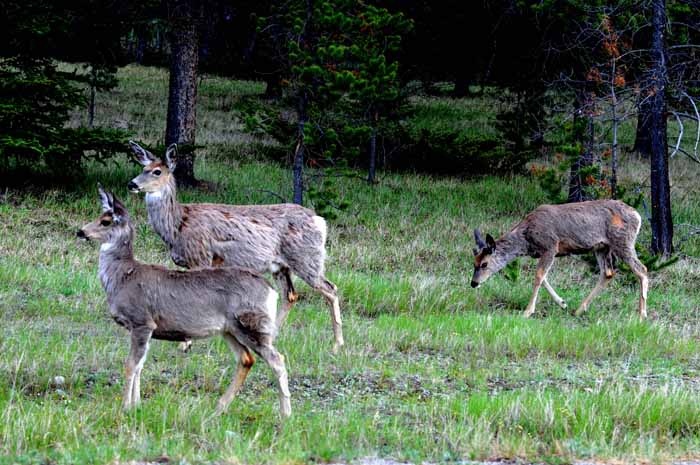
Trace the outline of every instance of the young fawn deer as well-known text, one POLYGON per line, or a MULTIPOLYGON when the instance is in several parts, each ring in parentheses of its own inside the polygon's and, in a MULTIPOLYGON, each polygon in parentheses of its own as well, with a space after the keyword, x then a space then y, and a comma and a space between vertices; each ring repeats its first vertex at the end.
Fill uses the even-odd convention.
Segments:
POLYGON ((251 271, 232 268, 210 268, 188 271, 175 271, 159 266, 140 263, 133 256, 132 246, 134 233, 128 213, 120 201, 100 188, 99 192, 102 205, 102 213, 98 219, 86 225, 76 233, 79 238, 101 243, 99 261, 99 276, 104 289, 113 319, 131 333, 131 349, 125 365, 126 381, 123 401, 126 408, 140 403, 140 377, 151 338, 176 341, 222 335, 237 357, 237 369, 232 383, 218 402, 217 414, 222 413, 239 391, 254 362, 252 351, 265 360, 277 377, 281 415, 285 417, 291 414, 290 396, 284 358, 272 345, 277 333, 276 319, 277 293, 263 277, 251 271))
POLYGON ((625 262, 639 279, 640 285, 639 315, 641 319, 647 318, 646 305, 648 286, 647 270, 636 256, 635 243, 641 224, 641 217, 635 210, 622 202, 614 200, 602 200, 556 205, 542 205, 530 213, 508 233, 495 241, 488 233, 484 242, 479 229, 474 230, 477 247, 474 251, 474 273, 471 286, 476 287, 517 257, 528 256, 539 259, 536 272, 534 291, 524 313, 527 318, 534 313, 538 293, 542 284, 561 308, 566 308, 566 304, 547 281, 547 274, 556 257, 593 251, 600 269, 600 277, 598 283, 576 311, 576 315, 582 314, 588 307, 592 299, 607 285, 614 275, 612 260, 613 256, 625 262))
POLYGON ((295 274, 324 296, 330 305, 335 342, 333 348, 334 353, 344 344, 337 287, 324 277, 326 229, 326 221, 311 210, 295 204, 236 206, 220 204, 181 204, 177 201, 175 179, 173 175, 177 150, 174 143, 167 150, 163 161, 134 142, 129 142, 139 162, 144 166, 142 173, 129 182, 128 187, 132 193, 144 192, 150 224, 169 247, 173 261, 178 265, 189 268, 225 266, 238 266, 248 268, 260 273, 271 272, 283 297, 283 303, 277 319, 278 328, 282 325, 297 296, 292 284, 291 273, 295 274))

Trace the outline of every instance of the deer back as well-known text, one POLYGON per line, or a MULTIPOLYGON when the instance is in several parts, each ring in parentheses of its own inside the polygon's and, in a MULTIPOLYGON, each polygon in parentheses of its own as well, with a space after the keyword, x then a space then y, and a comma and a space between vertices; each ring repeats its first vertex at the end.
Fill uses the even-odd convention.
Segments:
POLYGON ((642 221, 636 210, 619 201, 613 200, 603 200, 557 205, 542 205, 529 214, 525 218, 515 229, 521 231, 528 244, 530 253, 538 254, 556 247, 558 254, 579 253, 602 247, 608 247, 612 249, 627 247, 635 241, 642 221))

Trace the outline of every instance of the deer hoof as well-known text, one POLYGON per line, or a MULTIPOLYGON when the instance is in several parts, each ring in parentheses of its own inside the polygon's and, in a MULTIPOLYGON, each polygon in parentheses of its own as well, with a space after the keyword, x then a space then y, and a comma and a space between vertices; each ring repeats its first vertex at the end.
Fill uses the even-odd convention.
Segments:
POLYGON ((563 309, 567 309, 568 307, 567 303, 566 302, 562 300, 563 301, 559 302, 559 306, 563 309))
POLYGON ((294 303, 298 301, 299 297, 299 296, 296 292, 292 291, 289 291, 287 297, 288 302, 290 303, 294 303))
POLYGON ((575 311, 574 315, 577 316, 577 317, 582 315, 586 311, 586 307, 580 307, 575 311))
POLYGON ((185 353, 187 353, 190 349, 192 345, 192 340, 188 340, 181 342, 179 345, 181 351, 185 353))

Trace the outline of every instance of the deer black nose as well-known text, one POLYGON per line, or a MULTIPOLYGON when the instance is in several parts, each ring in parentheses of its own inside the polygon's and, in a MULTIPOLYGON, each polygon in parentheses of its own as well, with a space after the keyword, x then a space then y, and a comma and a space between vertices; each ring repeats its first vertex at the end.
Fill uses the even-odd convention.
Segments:
POLYGON ((138 185, 132 181, 130 181, 127 186, 129 190, 136 190, 138 189, 138 185))
POLYGON ((76 234, 78 238, 86 238, 84 231, 81 229, 82 230, 78 230, 76 234))
POLYGON ((473 288, 477 288, 479 285, 479 283, 475 281, 472 280, 471 283, 471 287, 473 288))

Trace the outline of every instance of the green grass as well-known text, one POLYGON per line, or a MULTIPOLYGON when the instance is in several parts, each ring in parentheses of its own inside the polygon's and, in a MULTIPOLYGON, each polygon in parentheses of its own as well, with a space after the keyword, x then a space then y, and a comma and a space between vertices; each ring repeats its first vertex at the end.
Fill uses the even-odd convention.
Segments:
MULTIPOLYGON (((112 322, 97 276, 97 247, 74 241, 75 230, 100 212, 94 186, 98 180, 122 197, 137 224, 136 258, 172 266, 165 247, 147 225, 143 199, 127 193, 125 183, 140 170, 121 159, 116 164, 88 166, 84 180, 64 191, 5 192, 0 203, 0 307, 4 331, 0 343, 0 463, 117 463, 166 456, 191 463, 301 463, 352 460, 370 455, 417 462, 501 457, 560 462, 582 459, 661 462, 684 457, 700 458, 700 261, 696 236, 680 243, 681 263, 652 276, 649 300, 650 320, 636 321, 637 283, 617 278, 580 319, 570 315, 541 293, 536 317, 527 321, 520 316, 530 296, 534 261, 522 260, 521 278, 513 283, 498 275, 477 290, 470 289, 473 227, 497 234, 545 200, 536 183, 527 177, 459 179, 387 174, 373 188, 355 179, 338 179, 336 188, 351 205, 329 228, 329 276, 340 288, 347 346, 337 357, 330 354, 332 335, 327 306, 300 282, 301 301, 291 313, 276 345, 288 359, 293 417, 281 425, 272 375, 263 363, 256 364, 242 392, 222 418, 211 418, 217 399, 233 375, 234 358, 221 339, 197 341, 189 354, 182 354, 174 343, 154 342, 142 376, 143 404, 132 412, 121 411, 122 364, 128 350, 127 334, 112 322), (54 385, 55 376, 65 376, 64 386, 54 385)), ((256 156, 230 107, 232 98, 261 90, 257 84, 206 78, 200 88, 199 140, 207 144, 197 161, 198 176, 217 184, 218 190, 180 192, 182 200, 235 203, 271 203, 277 201, 266 189, 290 198, 289 171, 256 156)), ((154 144, 163 132, 167 78, 162 71, 129 66, 121 72, 122 84, 114 93, 99 96, 98 123, 109 125, 122 118, 138 138, 154 144)), ((574 309, 598 279, 579 258, 561 258, 551 273, 553 285, 574 309)), ((680 158, 673 160, 675 213, 678 223, 699 223, 698 195, 690 186, 697 168, 680 158)), ((624 179, 643 183, 646 173, 639 161, 626 160, 624 179)), ((426 99, 415 104, 440 108, 454 103, 426 99)), ((466 102, 455 114, 466 114, 485 102, 466 102)), ((645 224, 640 240, 649 242, 649 229, 645 224)))

